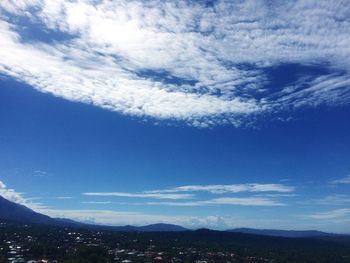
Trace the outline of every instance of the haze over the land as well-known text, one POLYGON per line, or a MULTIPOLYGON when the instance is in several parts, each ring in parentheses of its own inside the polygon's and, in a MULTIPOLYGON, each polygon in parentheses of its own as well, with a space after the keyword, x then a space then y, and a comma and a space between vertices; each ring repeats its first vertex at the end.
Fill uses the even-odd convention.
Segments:
POLYGON ((190 228, 203 227, 226 229, 240 227, 324 230, 334 232, 346 232, 350 227, 350 7, 349 1, 203 1, 147 1, 43 0, 19 1, 2 0, 0 8, 0 195, 53 217, 66 217, 88 222, 118 225, 141 225, 163 222, 177 224, 190 228))

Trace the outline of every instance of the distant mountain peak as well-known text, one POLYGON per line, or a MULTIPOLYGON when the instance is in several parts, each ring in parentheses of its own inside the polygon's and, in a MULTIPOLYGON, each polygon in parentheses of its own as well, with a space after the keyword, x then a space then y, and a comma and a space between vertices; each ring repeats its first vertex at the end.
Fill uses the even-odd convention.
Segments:
POLYGON ((67 226, 84 228, 101 229, 106 229, 115 231, 119 231, 160 232, 167 232, 186 231, 187 229, 177 225, 163 223, 159 223, 142 226, 138 227, 129 225, 123 226, 108 226, 88 224, 77 222, 71 219, 63 218, 52 218, 46 215, 40 214, 23 205, 19 204, 13 202, 8 200, 0 195, 0 220, 26 224, 43 224, 52 225, 67 226))
POLYGON ((138 227, 139 231, 144 231, 146 232, 153 231, 157 232, 162 231, 177 232, 189 230, 185 228, 184 227, 172 224, 162 223, 154 223, 156 224, 152 224, 144 226, 138 227))
POLYGON ((0 219, 6 221, 11 221, 21 223, 36 223, 40 224, 44 223, 47 224, 51 224, 56 221, 48 216, 38 213, 23 205, 10 201, 2 196, 0 196, 0 219))

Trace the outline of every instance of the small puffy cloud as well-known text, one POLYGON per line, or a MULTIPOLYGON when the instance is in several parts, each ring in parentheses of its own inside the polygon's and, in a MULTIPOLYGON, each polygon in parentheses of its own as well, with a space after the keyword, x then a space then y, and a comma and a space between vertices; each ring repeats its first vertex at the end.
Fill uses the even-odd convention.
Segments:
POLYGON ((36 198, 25 198, 22 193, 20 193, 16 191, 13 189, 7 188, 5 184, 1 181, 0 182, 0 196, 1 196, 9 200, 10 201, 26 206, 32 209, 37 210, 42 208, 45 206, 43 206, 39 203, 32 202, 32 200, 38 199, 36 198))
POLYGON ((17 192, 13 189, 9 189, 1 180, 0 183, 0 195, 9 200, 13 202, 20 203, 20 204, 24 204, 26 201, 22 194, 17 192))
POLYGON ((6 186, 1 180, 0 182, 0 189, 5 189, 6 187, 6 186))

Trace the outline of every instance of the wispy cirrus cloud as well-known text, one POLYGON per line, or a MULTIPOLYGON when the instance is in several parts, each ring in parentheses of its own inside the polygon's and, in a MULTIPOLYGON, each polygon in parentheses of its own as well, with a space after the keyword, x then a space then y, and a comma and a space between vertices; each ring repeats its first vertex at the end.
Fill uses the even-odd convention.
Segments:
POLYGON ((132 225, 139 226, 156 223, 169 223, 179 225, 190 228, 208 227, 211 228, 224 230, 240 226, 251 227, 256 227, 257 224, 270 228, 273 226, 286 224, 281 220, 274 219, 270 220, 266 220, 254 218, 248 218, 229 216, 209 215, 199 216, 177 215, 164 215, 121 211, 103 210, 91 210, 93 209, 85 210, 81 209, 75 210, 46 209, 41 212, 57 218, 70 218, 82 222, 97 224, 112 225, 132 225))
MULTIPOLYGON (((295 189, 294 187, 280 184, 232 184, 230 185, 191 185, 165 189, 144 191, 139 193, 119 192, 86 192, 81 194, 86 196, 115 197, 121 197, 150 199, 171 199, 175 200, 192 199, 202 199, 202 200, 179 202, 151 202, 135 203, 138 205, 154 205, 177 206, 201 206, 224 205, 234 205, 257 206, 282 206, 287 204, 277 200, 282 197, 290 197, 295 189), (246 193, 254 194, 255 196, 235 197, 225 197, 208 199, 203 200, 203 197, 199 196, 199 192, 205 192, 214 195, 246 193), (255 195, 258 193, 262 194, 259 196, 255 195), (183 193, 185 192, 192 192, 190 193, 183 193)), ((92 201, 93 204, 98 204, 100 201, 92 201)))
POLYGON ((38 177, 44 177, 49 176, 49 173, 46 171, 40 170, 36 170, 34 171, 33 172, 33 176, 38 177))
MULTIPOLYGON (((56 218, 68 218, 82 222, 88 223, 110 225, 137 225, 137 226, 156 223, 170 223, 180 225, 191 228, 208 227, 219 229, 226 229, 241 226, 256 226, 257 224, 269 226, 276 223, 274 220, 269 220, 244 218, 229 216, 210 215, 198 216, 176 215, 167 215, 136 212, 94 209, 67 209, 49 208, 35 203, 31 203, 29 198, 25 198, 19 193, 12 189, 8 189, 4 183, 0 180, 0 195, 14 202, 30 207, 36 211, 50 216, 56 218)), ((246 203, 255 201, 256 202, 263 202, 259 199, 247 201, 249 199, 238 201, 239 197, 236 200, 232 199, 219 198, 216 200, 210 200, 211 205, 215 203, 227 204, 235 202, 246 203)), ((88 205, 107 205, 115 203, 111 201, 84 201, 80 203, 88 205)), ((139 205, 147 205, 145 202, 139 205)), ((169 204, 162 204, 165 205, 171 205, 171 201, 169 204)), ((271 205, 280 205, 278 204, 268 204, 271 205)))
POLYGON ((347 175, 346 177, 339 179, 331 181, 331 184, 350 184, 350 175, 347 175))
POLYGON ((86 192, 81 194, 88 196, 110 196, 119 197, 140 198, 145 198, 164 199, 189 199, 193 198, 194 195, 190 194, 178 194, 158 193, 138 193, 118 192, 86 192))
POLYGON ((345 205, 350 204, 350 195, 340 194, 335 194, 320 198, 312 201, 313 204, 330 205, 334 206, 345 205))
MULTIPOLYGON (((261 224, 263 220, 257 220, 237 218, 230 216, 219 216, 215 215, 201 216, 169 215, 153 214, 149 214, 137 212, 132 212, 109 210, 79 209, 61 209, 49 208, 37 203, 32 203, 30 198, 25 198, 19 193, 12 189, 8 189, 4 183, 0 180, 0 195, 14 202, 30 207, 36 211, 50 216, 56 218, 68 218, 83 222, 96 224, 119 225, 142 225, 156 223, 169 223, 181 225, 191 228, 205 227, 209 227, 221 229, 230 228, 237 226, 254 226, 258 222, 261 224)), ((269 206, 280 206, 285 204, 280 203, 269 198, 258 198, 219 198, 205 201, 187 202, 180 203, 172 202, 145 202, 137 205, 157 205, 180 206, 193 206, 216 205, 226 205, 269 206)), ((108 205, 116 203, 111 201, 82 201, 81 204, 92 205, 108 205)), ((262 223, 271 224, 271 220, 262 223)), ((129 203, 131 206, 133 203, 129 203)))
POLYGON ((47 209, 41 211, 53 217, 70 218, 82 222, 92 223, 96 224, 113 225, 134 225, 138 226, 147 224, 158 223, 169 223, 181 225, 189 227, 208 226, 212 226, 217 227, 226 220, 218 216, 205 216, 201 217, 193 216, 185 216, 177 215, 171 216, 155 214, 150 214, 135 212, 118 211, 106 210, 85 210, 81 209, 73 210, 47 209))
POLYGON ((232 193, 249 192, 277 192, 286 193, 293 192, 296 188, 292 186, 288 186, 281 184, 262 184, 254 183, 252 184, 238 184, 216 185, 189 185, 172 188, 166 189, 146 191, 146 193, 164 193, 187 192, 208 192, 214 194, 232 193))
POLYGON ((217 198, 206 200, 201 201, 183 202, 150 202, 144 203, 148 205, 171 206, 179 206, 183 207, 190 206, 207 206, 228 205, 251 206, 285 206, 286 204, 274 198, 268 197, 226 197, 222 198, 217 198))
POLYGON ((336 209, 324 212, 316 213, 304 216, 307 218, 320 220, 324 220, 341 219, 348 218, 350 221, 350 208, 339 208, 341 209, 336 209))
POLYGON ((52 1, 47 0, 17 1, 3 0, 0 4, 1 19, 0 24, 0 72, 24 82, 39 90, 73 101, 80 101, 129 115, 162 119, 179 120, 198 126, 232 123, 236 125, 244 124, 244 119, 263 112, 277 112, 289 107, 314 106, 323 103, 339 105, 349 102, 349 77, 350 63, 346 59, 350 54, 350 23, 349 18, 350 6, 346 0, 335 5, 328 1, 295 1, 285 4, 248 1, 242 2, 215 1, 212 5, 183 1, 166 2, 162 1, 70 1, 66 0, 52 1), (292 64, 303 68, 293 81, 276 87, 269 72, 285 64, 292 64), (315 73, 304 73, 313 68, 322 69, 315 73))

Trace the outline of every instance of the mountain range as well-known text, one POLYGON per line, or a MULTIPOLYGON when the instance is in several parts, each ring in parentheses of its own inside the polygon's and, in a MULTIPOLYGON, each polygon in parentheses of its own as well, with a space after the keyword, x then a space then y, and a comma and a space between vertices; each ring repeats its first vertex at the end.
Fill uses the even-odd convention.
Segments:
POLYGON ((13 222, 27 224, 41 224, 61 226, 78 227, 82 228, 97 229, 101 229, 120 231, 128 231, 151 232, 165 232, 186 231, 189 230, 181 226, 171 224, 167 224, 161 223, 142 226, 133 226, 129 225, 123 226, 108 226, 88 224, 64 218, 52 218, 46 215, 38 213, 27 207, 8 200, 0 195, 0 220, 7 222, 13 222))
POLYGON ((232 232, 250 234, 281 237, 299 238, 308 237, 317 237, 334 236, 338 234, 329 233, 316 230, 285 230, 267 229, 263 229, 243 228, 237 228, 235 229, 227 230, 228 232, 232 232))
MULTIPOLYGON (((21 223, 26 224, 42 224, 58 226, 65 226, 103 230, 124 231, 147 232, 173 232, 190 231, 190 230, 178 225, 160 223, 142 226, 133 226, 129 225, 123 226, 109 226, 88 224, 64 218, 52 218, 46 215, 36 212, 25 206, 12 202, 1 196, 0 197, 0 221, 21 223)), ((226 230, 225 232, 231 232, 257 235, 294 238, 315 237, 330 237, 337 236, 337 234, 328 233, 315 230, 304 230, 306 231, 288 230, 262 229, 244 228, 237 228, 235 229, 226 230)))

